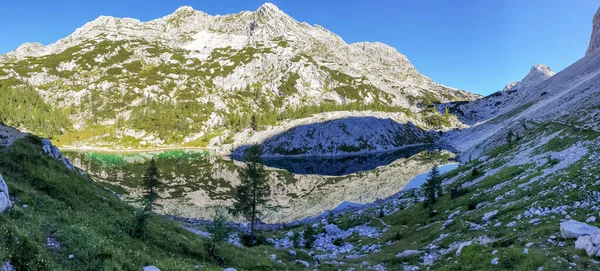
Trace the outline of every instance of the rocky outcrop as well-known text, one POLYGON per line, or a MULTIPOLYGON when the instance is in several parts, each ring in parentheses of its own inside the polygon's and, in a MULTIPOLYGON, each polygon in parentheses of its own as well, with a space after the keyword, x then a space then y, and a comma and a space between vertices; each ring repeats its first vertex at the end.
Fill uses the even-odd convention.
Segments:
POLYGON ((49 155, 49 156, 57 159, 63 163, 68 170, 73 171, 75 170, 75 168, 68 158, 64 157, 60 151, 56 146, 52 145, 51 141, 47 139, 43 139, 41 140, 42 146, 42 150, 43 150, 45 154, 49 155))
POLYGON ((551 77, 555 74, 550 67, 542 64, 536 64, 531 68, 529 73, 520 81, 516 82, 511 82, 505 86, 504 91, 517 90, 527 88, 531 88, 536 86, 547 79, 551 77))
POLYGON ((0 213, 12 206, 12 204, 9 195, 8 187, 3 178, 1 174, 0 175, 0 213))
MULTIPOLYGON (((265 156, 321 156, 342 155, 354 153, 369 153, 393 150, 404 146, 416 144, 429 143, 433 142, 434 136, 411 123, 402 124, 390 119, 383 119, 372 117, 349 117, 341 119, 298 126, 267 139, 262 142, 263 151, 265 156)), ((243 154, 246 148, 242 147, 234 150, 233 154, 243 154)))
POLYGON ((597 227, 589 225, 585 223, 574 220, 569 220, 564 222, 560 223, 560 231, 563 238, 569 239, 573 239, 578 238, 582 236, 589 236, 600 232, 600 229, 597 227))
POLYGON ((593 19, 593 28, 591 36, 590 43, 588 49, 586 53, 586 56, 596 50, 596 49, 600 48, 600 8, 599 8, 593 19))

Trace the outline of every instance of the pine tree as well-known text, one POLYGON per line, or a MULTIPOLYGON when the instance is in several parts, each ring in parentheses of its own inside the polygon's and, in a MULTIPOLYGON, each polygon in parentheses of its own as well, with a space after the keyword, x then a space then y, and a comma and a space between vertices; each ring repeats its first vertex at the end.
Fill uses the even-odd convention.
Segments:
POLYGON ((437 165, 434 165, 428 175, 428 179, 432 179, 434 184, 435 190, 437 193, 437 197, 441 197, 443 194, 442 185, 442 181, 440 177, 441 175, 439 169, 437 165))
POLYGON ((424 192, 427 199, 427 207, 429 208, 431 215, 433 212, 433 206, 437 201, 437 197, 441 196, 442 192, 440 173, 436 164, 429 173, 426 181, 423 187, 424 192))
POLYGON ((137 213, 134 224, 132 235, 138 238, 144 238, 146 235, 146 231, 153 208, 155 202, 158 196, 156 191, 160 184, 158 168, 156 164, 156 160, 152 159, 143 177, 143 201, 144 207, 142 211, 137 213))
POLYGON ((258 127, 258 121, 256 115, 253 114, 251 117, 251 126, 252 130, 257 131, 258 127))
POLYGON ((157 191, 160 184, 159 178, 160 176, 156 162, 157 161, 153 158, 150 163, 143 177, 144 201, 145 204, 144 209, 145 211, 152 212, 154 204, 158 196, 157 191))
POLYGON ((255 145, 246 150, 245 157, 246 166, 240 172, 241 183, 237 188, 235 199, 236 201, 233 206, 231 213, 236 216, 242 215, 251 225, 250 234, 250 245, 254 245, 255 239, 254 228, 257 216, 261 214, 260 208, 265 205, 270 194, 270 189, 267 178, 267 175, 263 165, 261 157, 262 153, 262 149, 259 145, 255 145))

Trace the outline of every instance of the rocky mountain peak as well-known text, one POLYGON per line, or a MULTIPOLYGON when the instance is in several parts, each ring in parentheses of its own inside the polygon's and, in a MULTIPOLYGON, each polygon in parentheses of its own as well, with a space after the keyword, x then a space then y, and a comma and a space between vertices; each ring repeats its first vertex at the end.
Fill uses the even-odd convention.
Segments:
POLYGON ((47 50, 45 46, 40 43, 36 42, 26 42, 21 45, 14 51, 9 54, 12 56, 18 57, 27 56, 40 56, 45 54, 47 50))
POLYGON ((597 49, 600 48, 600 8, 599 8, 593 19, 593 28, 592 32, 589 46, 587 51, 586 54, 587 55, 591 53, 597 49))
POLYGON ((515 82, 511 82, 505 86, 504 90, 514 90, 533 87, 551 77, 555 74, 550 67, 542 64, 536 64, 531 68, 529 73, 521 81, 515 82))
POLYGON ((195 10, 190 6, 181 6, 173 13, 176 14, 185 14, 195 12, 195 10))
POLYGON ((277 6, 271 3, 266 3, 262 5, 257 9, 258 14, 259 13, 264 14, 285 14, 284 12, 280 10, 277 6))

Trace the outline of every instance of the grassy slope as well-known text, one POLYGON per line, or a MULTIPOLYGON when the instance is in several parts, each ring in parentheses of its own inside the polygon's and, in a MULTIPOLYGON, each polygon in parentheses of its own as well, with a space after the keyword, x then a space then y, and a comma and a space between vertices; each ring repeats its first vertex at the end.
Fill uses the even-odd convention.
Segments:
MULTIPOLYGON (((41 154, 40 140, 30 137, 16 141, 10 148, 0 149, 0 171, 8 185, 11 195, 16 198, 14 208, 0 215, 0 262, 9 260, 20 270, 139 270, 146 265, 155 265, 163 270, 191 270, 198 264, 202 270, 222 270, 223 268, 209 264, 203 245, 205 240, 185 230, 174 222, 158 216, 152 217, 148 237, 144 240, 133 239, 129 235, 134 209, 116 198, 113 194, 88 178, 66 170, 61 162, 41 154), (54 251, 46 246, 48 236, 54 238, 62 245, 54 251), (75 255, 74 259, 69 259, 70 254, 75 255)), ((225 260, 225 267, 234 267, 238 270, 292 270, 297 267, 291 265, 286 267, 271 260, 265 252, 274 253, 272 248, 260 247, 251 249, 239 248, 226 244, 221 247, 225 260)))
MULTIPOLYGON (((395 255, 410 248, 430 252, 425 247, 433 243, 441 248, 447 248, 454 244, 487 236, 493 241, 485 245, 472 245, 465 248, 458 257, 452 251, 438 259, 432 267, 433 270, 536 270, 539 266, 547 270, 589 270, 600 266, 583 252, 574 250, 574 240, 562 240, 559 233, 559 222, 567 216, 558 213, 545 216, 535 216, 519 220, 515 217, 531 207, 539 208, 572 205, 578 201, 596 201, 593 192, 600 190, 600 183, 596 184, 600 170, 593 166, 600 160, 596 144, 598 133, 553 123, 529 128, 516 143, 503 145, 486 153, 490 158, 486 161, 472 161, 444 175, 445 181, 452 181, 445 190, 474 181, 467 194, 453 199, 446 193, 435 206, 437 214, 431 218, 421 204, 406 204, 402 210, 378 219, 379 209, 369 210, 362 217, 350 214, 333 219, 342 229, 367 223, 382 229, 390 225, 379 239, 353 236, 343 240, 356 246, 381 244, 381 251, 356 259, 338 258, 344 269, 353 267, 359 270, 366 270, 360 263, 367 262, 370 267, 384 262, 389 270, 401 270, 404 263, 418 265, 421 259, 417 256, 398 259, 395 255), (579 161, 536 180, 543 173, 560 165, 560 159, 539 159, 540 155, 563 151, 577 144, 588 149, 588 154, 579 161), (495 210, 500 211, 487 225, 481 222, 482 215, 495 210), (456 210, 462 210, 445 229, 441 230, 449 215, 456 210), (521 158, 523 162, 508 165, 527 150, 531 150, 530 155, 521 158), (484 204, 470 212, 467 207, 471 201, 484 204), (479 224, 484 228, 471 230, 468 222, 479 224), (528 222, 534 218, 540 218, 542 223, 535 225, 528 222), (528 254, 522 253, 528 243, 533 243, 528 254), (517 221, 516 227, 505 227, 511 221, 517 221), (490 263, 496 257, 500 258, 498 266, 490 263), (556 241, 548 242, 551 235, 559 236, 556 241), (556 139, 543 140, 552 134, 556 139), (475 167, 482 174, 473 174, 475 167), (449 235, 435 242, 442 234, 449 235), (492 226, 498 222, 503 224, 498 227, 492 226), (532 183, 518 187, 533 179, 532 183), (535 156, 538 163, 532 163, 535 156)), ((9 245, 0 249, 0 260, 10 259, 16 265, 29 263, 28 269, 41 263, 52 269, 83 270, 139 270, 143 265, 152 264, 164 270, 184 270, 200 264, 207 270, 222 270, 208 263, 202 246, 203 240, 189 233, 173 222, 154 216, 149 238, 143 241, 132 239, 128 234, 134 210, 121 202, 97 184, 65 170, 59 162, 41 154, 39 144, 30 138, 18 141, 9 149, 0 150, 0 171, 8 182, 12 194, 20 198, 13 210, 0 216, 0 241, 9 245), (47 236, 52 236, 62 243, 61 249, 53 251, 45 247, 47 236), (75 259, 69 261, 68 254, 75 254, 75 259)), ((243 270, 292 270, 300 267, 291 262, 297 258, 312 262, 303 249, 297 249, 298 257, 289 256, 286 250, 277 250, 269 246, 247 249, 224 245, 222 249, 228 266, 243 270), (279 265, 267 258, 269 254, 276 254, 286 265, 279 265)), ((598 213, 587 208, 570 209, 566 212, 575 219, 584 222, 587 217, 598 213)), ((321 263, 318 270, 338 270, 340 265, 321 263)), ((267 233, 268 237, 282 237, 287 231, 267 233)), ((298 233, 305 227, 289 229, 298 233)))
MULTIPOLYGON (((447 192, 435 205, 437 215, 430 217, 422 204, 407 203, 402 210, 385 217, 377 218, 379 209, 368 210, 369 219, 358 221, 356 215, 350 214, 334 219, 340 227, 348 223, 360 225, 366 222, 381 229, 385 228, 381 221, 391 226, 379 239, 352 237, 344 240, 356 246, 371 244, 381 244, 381 251, 356 259, 339 258, 344 264, 344 268, 354 267, 358 270, 366 270, 360 264, 366 261, 370 267, 384 262, 389 270, 403 270, 403 264, 419 265, 422 259, 417 256, 398 258, 396 254, 411 249, 432 252, 426 247, 432 243, 444 249, 457 244, 487 236, 493 241, 485 245, 474 244, 463 249, 461 254, 457 257, 454 249, 434 262, 431 270, 537 270, 540 266, 547 270, 579 270, 598 269, 600 265, 582 251, 574 250, 575 240, 565 240, 560 237, 559 223, 567 216, 560 213, 517 219, 517 215, 522 214, 531 207, 540 208, 566 205, 573 206, 574 202, 595 201, 594 191, 600 191, 600 182, 596 183, 600 170, 594 166, 600 159, 596 144, 599 134, 593 131, 579 129, 555 123, 549 123, 528 129, 516 143, 503 145, 486 153, 490 158, 486 161, 472 161, 442 176, 445 181, 452 181, 445 190, 473 181, 478 182, 468 186, 468 194, 452 199, 447 192), (590 151, 582 159, 564 168, 544 176, 543 172, 557 166, 560 160, 538 158, 550 153, 563 151, 576 144, 580 144, 590 151), (509 165, 520 153, 528 149, 533 151, 521 164, 509 165), (496 210, 500 211, 488 224, 482 223, 483 215, 496 210), (445 229, 441 229, 450 214, 457 210, 461 211, 445 229), (484 204, 473 211, 467 210, 470 201, 484 204), (478 224, 484 228, 472 230, 467 222, 478 224), (529 223, 533 218, 541 218, 541 223, 537 225, 529 223), (544 142, 542 137, 556 135, 554 139, 544 142), (528 250, 529 254, 524 254, 527 243, 534 243, 528 250), (508 222, 517 221, 516 227, 507 227, 508 222), (498 257, 499 265, 492 265, 491 260, 498 257), (548 241, 551 235, 557 236, 556 241, 548 241), (540 176, 530 184, 518 186, 540 176), (449 235, 435 242, 443 234, 449 235), (493 226, 498 222, 503 223, 498 227, 493 226), (480 173, 473 174, 475 167, 480 173), (492 254, 493 250, 498 250, 497 254, 492 254), (537 164, 533 162, 534 158, 538 160, 537 164)), ((599 214, 589 208, 567 209, 567 214, 579 221, 585 221, 587 217, 599 214)), ((337 270, 338 266, 320 265, 319 270, 337 270)))

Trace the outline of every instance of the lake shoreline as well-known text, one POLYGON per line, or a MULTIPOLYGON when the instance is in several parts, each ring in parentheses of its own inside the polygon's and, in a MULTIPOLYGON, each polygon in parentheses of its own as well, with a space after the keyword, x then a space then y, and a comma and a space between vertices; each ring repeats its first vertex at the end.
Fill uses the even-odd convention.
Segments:
MULTIPOLYGON (((163 147, 143 149, 127 149, 119 150, 102 147, 59 147, 60 150, 75 152, 91 152, 111 154, 148 153, 152 153, 177 150, 186 151, 209 152, 209 153, 223 157, 233 157, 235 161, 240 159, 235 159, 244 156, 240 154, 230 153, 218 153, 210 150, 204 147, 194 147, 176 146, 174 147, 163 147)), ((398 151, 412 147, 431 146, 435 146, 448 149, 450 146, 444 144, 428 143, 420 143, 418 144, 412 144, 381 150, 375 150, 346 153, 338 153, 318 155, 303 154, 297 155, 284 155, 280 154, 270 155, 263 155, 262 158, 265 159, 292 158, 296 158, 300 159, 305 158, 338 158, 355 156, 370 155, 398 151)))

